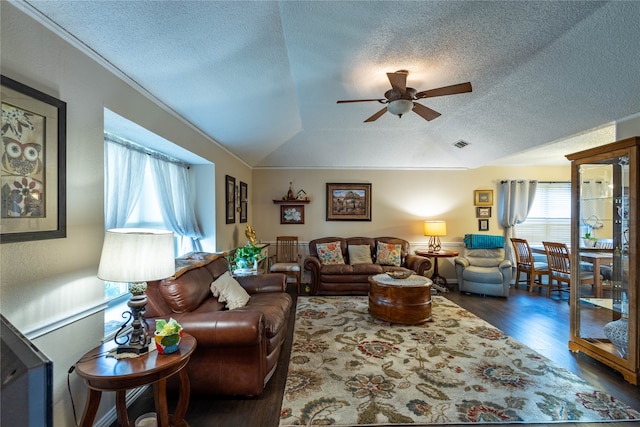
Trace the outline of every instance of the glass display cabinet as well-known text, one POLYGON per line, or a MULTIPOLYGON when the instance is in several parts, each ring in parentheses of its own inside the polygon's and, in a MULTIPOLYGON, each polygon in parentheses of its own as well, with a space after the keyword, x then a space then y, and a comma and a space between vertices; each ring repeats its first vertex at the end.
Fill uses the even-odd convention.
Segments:
POLYGON ((640 377, 639 369, 638 308, 638 194, 639 174, 638 169, 640 136, 565 156, 571 161, 572 199, 571 287, 570 350, 584 353, 620 372, 629 383, 637 385, 640 377), (579 275, 586 270, 594 273, 593 283, 580 285, 579 275))

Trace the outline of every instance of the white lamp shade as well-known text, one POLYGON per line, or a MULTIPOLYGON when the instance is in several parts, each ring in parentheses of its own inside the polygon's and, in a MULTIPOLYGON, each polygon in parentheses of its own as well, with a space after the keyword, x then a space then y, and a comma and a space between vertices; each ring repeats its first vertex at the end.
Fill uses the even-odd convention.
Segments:
POLYGON ((106 232, 98 272, 98 278, 106 281, 121 282, 143 282, 162 279, 171 276, 175 273, 175 267, 173 233, 166 230, 121 228, 123 229, 111 229, 106 232))
POLYGON ((404 99, 401 99, 390 102, 387 106, 387 110, 391 113, 395 115, 399 115, 400 116, 409 112, 413 109, 413 102, 409 100, 404 99))
POLYGON ((424 221, 424 236, 444 236, 447 234, 446 225, 446 221, 438 220, 432 221, 424 221))

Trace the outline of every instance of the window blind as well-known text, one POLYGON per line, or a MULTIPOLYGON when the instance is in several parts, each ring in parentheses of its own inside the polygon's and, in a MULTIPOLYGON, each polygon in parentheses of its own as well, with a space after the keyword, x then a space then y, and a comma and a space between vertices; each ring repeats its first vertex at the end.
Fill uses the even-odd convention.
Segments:
POLYGON ((515 226, 515 233, 517 237, 527 239, 530 244, 541 244, 542 241, 552 241, 569 243, 571 238, 571 186, 569 182, 539 182, 537 188, 535 198, 529 214, 526 220, 522 223, 515 226))

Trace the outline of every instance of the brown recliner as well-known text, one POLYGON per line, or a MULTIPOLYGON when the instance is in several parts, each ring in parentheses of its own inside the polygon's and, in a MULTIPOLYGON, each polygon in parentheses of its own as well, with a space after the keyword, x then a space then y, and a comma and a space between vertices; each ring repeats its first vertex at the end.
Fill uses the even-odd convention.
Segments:
POLYGON ((282 345, 286 338, 288 321, 293 300, 286 292, 286 276, 282 274, 269 274, 235 278, 251 296, 245 307, 229 310, 211 294, 210 286, 213 281, 228 270, 228 262, 222 254, 191 253, 176 261, 180 268, 175 277, 157 281, 148 282, 147 294, 148 302, 145 316, 150 332, 155 331, 155 320, 174 318, 180 323, 184 331, 197 339, 197 346, 187 366, 192 392, 198 394, 255 396, 261 394, 276 368, 282 345))

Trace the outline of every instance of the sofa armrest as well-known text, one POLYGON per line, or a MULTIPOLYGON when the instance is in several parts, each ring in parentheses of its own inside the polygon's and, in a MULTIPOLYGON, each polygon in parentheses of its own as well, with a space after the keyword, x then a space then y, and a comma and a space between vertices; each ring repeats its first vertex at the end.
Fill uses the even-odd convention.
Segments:
POLYGON ((454 263, 456 266, 459 265, 464 268, 468 267, 470 264, 467 258, 466 258, 462 256, 457 256, 459 257, 454 258, 454 263))
POLYGON ((408 254, 405 259, 405 264, 406 268, 411 269, 419 275, 424 277, 424 273, 431 269, 431 261, 429 258, 413 254, 408 254))
POLYGON ((318 286, 320 279, 320 272, 322 266, 318 257, 313 256, 309 256, 305 258, 304 265, 305 270, 310 271, 311 278, 310 279, 310 292, 312 295, 316 294, 318 286))
POLYGON ((265 339, 265 326, 263 313, 258 311, 244 311, 224 310, 226 311, 206 312, 199 313, 194 312, 178 316, 177 320, 186 332, 195 337, 199 347, 229 346, 233 347, 244 346, 255 346, 265 339))
POLYGON ((274 292, 286 292, 286 275, 279 273, 267 273, 259 275, 237 277, 236 279, 245 290, 250 294, 274 292))
POLYGON ((506 260, 501 261, 498 267, 501 270, 511 269, 512 268, 512 264, 510 260, 504 259, 506 260))

